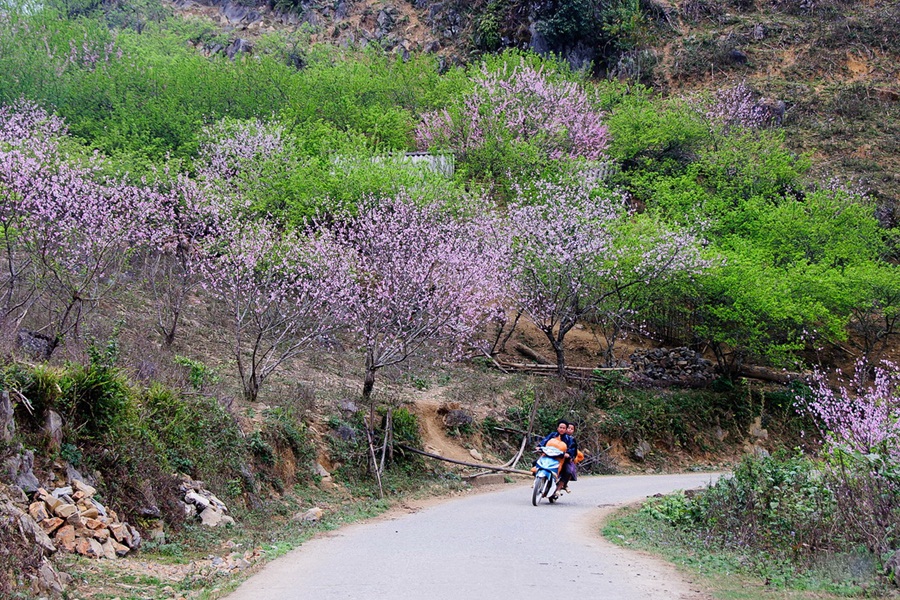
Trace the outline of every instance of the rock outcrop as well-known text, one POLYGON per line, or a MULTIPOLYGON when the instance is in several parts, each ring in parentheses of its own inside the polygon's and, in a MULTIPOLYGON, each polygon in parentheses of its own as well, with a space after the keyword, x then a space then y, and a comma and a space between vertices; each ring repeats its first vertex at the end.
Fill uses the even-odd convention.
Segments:
POLYGON ((656 386, 669 386, 702 387, 714 379, 717 375, 712 361, 704 358, 698 353, 686 347, 680 347, 672 349, 660 348, 649 350, 640 350, 631 354, 630 359, 632 370, 632 380, 638 384, 644 383, 656 386))

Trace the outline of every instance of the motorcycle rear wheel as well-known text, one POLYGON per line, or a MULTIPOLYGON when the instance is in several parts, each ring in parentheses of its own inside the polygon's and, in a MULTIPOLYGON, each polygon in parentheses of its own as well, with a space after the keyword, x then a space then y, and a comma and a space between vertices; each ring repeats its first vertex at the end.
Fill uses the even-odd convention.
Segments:
POLYGON ((540 477, 535 476, 533 487, 532 502, 533 506, 537 506, 541 497, 543 482, 547 479, 540 477))

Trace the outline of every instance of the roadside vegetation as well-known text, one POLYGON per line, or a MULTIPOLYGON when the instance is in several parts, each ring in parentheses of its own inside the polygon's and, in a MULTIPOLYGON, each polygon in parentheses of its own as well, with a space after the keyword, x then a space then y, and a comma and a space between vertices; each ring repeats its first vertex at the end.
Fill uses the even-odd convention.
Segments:
POLYGON ((895 592, 897 553, 896 527, 898 515, 896 369, 892 367, 872 369, 860 362, 853 378, 833 392, 820 372, 814 378, 815 386, 796 398, 797 409, 817 434, 812 439, 822 441, 822 447, 783 449, 774 454, 746 455, 731 474, 706 490, 694 490, 648 500, 641 508, 628 510, 607 524, 603 533, 613 541, 651 549, 692 570, 714 579, 735 573, 752 586, 757 594, 760 585, 782 590, 806 590, 844 597, 881 597, 895 592))
MULTIPOLYGON (((220 33, 208 23, 178 19, 150 1, 136 6, 4 5, 0 10, 0 322, 4 343, 0 386, 13 411, 1 458, 36 454, 35 472, 48 479, 70 467, 90 475, 105 500, 145 531, 164 531, 146 550, 180 562, 228 541, 274 554, 306 538, 290 518, 311 503, 330 507, 319 528, 388 508, 388 498, 429 485, 454 490, 459 478, 401 449, 421 444, 419 424, 397 389, 432 385, 438 363, 461 358, 470 364, 441 382, 458 406, 499 397, 513 400, 479 420, 461 418, 446 427, 458 439, 513 457, 524 434, 550 430, 556 418, 576 419, 589 473, 613 472, 621 458, 662 470, 684 455, 732 456, 755 426, 803 452, 745 460, 729 479, 702 495, 665 497, 610 527, 626 539, 741 554, 738 567, 782 585, 790 566, 838 568, 828 592, 859 593, 838 566, 865 563, 865 586, 876 586, 897 548, 896 382, 892 366, 878 366, 895 338, 900 295, 894 224, 883 200, 855 181, 835 176, 810 153, 798 153, 780 106, 745 82, 682 95, 659 95, 650 76, 594 79, 560 59, 507 50, 452 67, 427 54, 401 58, 379 50, 335 47, 264 35, 252 56, 205 55, 201 50, 220 33), (572 333, 588 326, 605 338, 590 367, 618 368, 628 361, 617 346, 628 333, 702 349, 716 362, 716 380, 703 389, 651 389, 612 369, 571 381, 572 333), (489 375, 519 323, 537 329, 552 350, 558 378, 489 375), (179 474, 203 481, 232 506, 241 525, 220 534, 200 534, 179 505, 179 474), (860 357, 859 379, 835 398, 822 374, 799 382, 800 370, 835 367, 833 351, 860 357), (764 388, 746 383, 747 368, 760 366, 794 384, 764 388), (341 488, 331 488, 315 463, 325 455, 341 488)), ((545 36, 562 47, 589 30, 604 59, 635 57, 650 25, 620 16, 645 14, 638 4, 622 2, 577 24, 575 2, 545 20, 545 36)), ((11 567, 23 554, 12 540, 0 557, 0 593, 21 584, 11 567)), ((486 24, 481 39, 488 50, 496 32, 486 24)))

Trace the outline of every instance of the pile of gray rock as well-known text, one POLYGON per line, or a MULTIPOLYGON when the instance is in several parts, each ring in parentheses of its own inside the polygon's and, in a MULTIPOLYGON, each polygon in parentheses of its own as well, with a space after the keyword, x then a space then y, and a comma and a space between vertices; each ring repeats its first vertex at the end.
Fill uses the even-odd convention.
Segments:
POLYGON ((713 362, 705 358, 699 353, 686 347, 681 347, 672 349, 662 348, 636 351, 629 356, 632 370, 632 380, 636 383, 645 383, 658 386, 662 385, 696 387, 704 386, 716 377, 715 366, 713 362))
POLYGON ((28 509, 28 514, 45 535, 55 549, 76 553, 86 557, 114 559, 124 556, 140 547, 142 540, 140 533, 129 524, 121 521, 115 512, 105 507, 94 498, 96 489, 80 480, 73 480, 68 486, 57 488, 50 492, 42 488, 38 489, 28 509))
POLYGON ((210 491, 205 489, 203 481, 194 480, 187 476, 182 476, 181 491, 184 495, 185 514, 188 519, 199 518, 202 524, 209 527, 216 527, 235 523, 234 519, 225 513, 229 512, 225 504, 210 491))

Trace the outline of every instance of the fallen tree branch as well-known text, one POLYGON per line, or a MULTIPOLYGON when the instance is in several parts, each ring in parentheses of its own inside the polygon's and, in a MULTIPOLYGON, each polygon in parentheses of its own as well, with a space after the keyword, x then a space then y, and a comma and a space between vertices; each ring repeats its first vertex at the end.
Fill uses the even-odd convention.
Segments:
POLYGON ((495 426, 491 429, 508 433, 512 433, 520 435, 528 435, 528 432, 518 429, 506 427, 499 426, 495 426))
POLYGON ((532 476, 532 472, 519 469, 510 468, 456 460, 448 458, 404 445, 399 443, 395 445, 402 449, 418 454, 439 460, 451 463, 485 470, 505 472, 532 476))
MULTIPOLYGON (((502 362, 500 365, 507 368, 526 369, 532 369, 538 371, 544 371, 546 370, 553 371, 557 369, 556 364, 536 364, 516 363, 502 362)), ((583 367, 567 366, 564 368, 568 371, 582 372, 607 371, 627 371, 632 370, 631 367, 583 367)))
POLYGON ((737 374, 742 377, 784 384, 788 384, 794 381, 803 379, 804 375, 801 373, 785 371, 781 371, 765 367, 747 365, 743 365, 738 369, 737 374))
POLYGON ((526 345, 521 343, 515 343, 514 348, 517 352, 526 357, 531 359, 540 364, 555 367, 551 361, 526 345))
POLYGON ((506 374, 509 372, 502 367, 500 363, 490 354, 482 349, 481 351, 487 359, 491 361, 497 369, 506 374))

